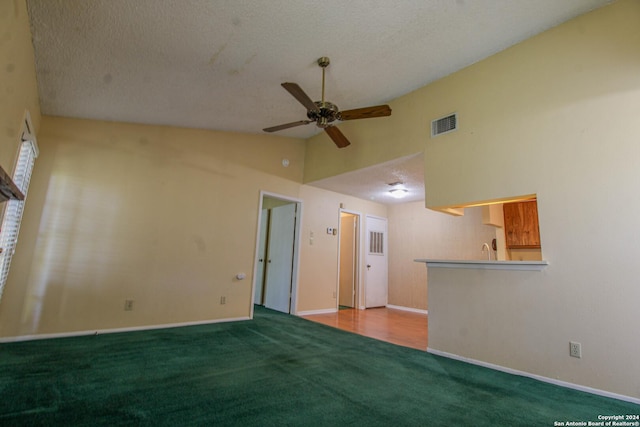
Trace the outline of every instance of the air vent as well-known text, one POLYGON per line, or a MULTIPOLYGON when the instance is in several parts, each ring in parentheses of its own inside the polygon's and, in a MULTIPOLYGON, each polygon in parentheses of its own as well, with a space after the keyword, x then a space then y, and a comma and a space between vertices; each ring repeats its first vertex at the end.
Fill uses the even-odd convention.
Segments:
POLYGON ((383 243, 384 235, 382 232, 370 231, 369 242, 369 255, 384 255, 384 247, 383 243))
POLYGON ((457 112, 447 116, 439 119, 433 120, 431 124, 431 137, 439 136, 439 135, 443 134, 457 130, 457 112))

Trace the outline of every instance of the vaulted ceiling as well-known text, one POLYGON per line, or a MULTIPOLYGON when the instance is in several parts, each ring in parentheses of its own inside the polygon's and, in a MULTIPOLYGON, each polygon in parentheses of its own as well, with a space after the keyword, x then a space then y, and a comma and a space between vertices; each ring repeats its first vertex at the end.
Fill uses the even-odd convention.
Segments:
MULTIPOLYGON (((305 110, 280 84, 286 81, 297 82, 314 101, 320 98, 322 81, 317 59, 326 55, 332 60, 326 74, 326 98, 343 110, 386 103, 578 15, 612 2, 608 0, 352 0, 325 0, 321 2, 303 0, 28 0, 36 59, 36 67, 42 114, 253 133, 262 133, 262 128, 307 118, 305 110)), ((306 138, 320 131, 313 124, 280 131, 283 136, 306 138)))

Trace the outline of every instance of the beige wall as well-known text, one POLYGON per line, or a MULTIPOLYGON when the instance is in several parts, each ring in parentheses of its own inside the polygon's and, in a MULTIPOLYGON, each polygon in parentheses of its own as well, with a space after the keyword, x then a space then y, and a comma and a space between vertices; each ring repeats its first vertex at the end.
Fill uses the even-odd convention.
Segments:
POLYGON ((460 114, 461 130, 426 144, 427 205, 435 207, 530 193, 537 193, 543 258, 551 263, 544 271, 532 273, 494 272, 485 274, 444 270, 429 273, 430 325, 429 347, 552 378, 640 398, 639 341, 637 337, 637 303, 640 299, 636 263, 640 255, 639 198, 635 197, 640 179, 640 55, 640 1, 621 1, 558 27, 424 89, 412 96, 446 98, 460 114), (582 343, 583 359, 569 358, 568 341, 582 343), (626 208, 611 217, 611 207, 621 204, 626 208), (452 311, 466 314, 455 318, 449 315, 452 311))
MULTIPOLYGON (((473 260, 487 259, 487 253, 481 251, 483 243, 491 244, 496 235, 495 228, 482 224, 482 211, 480 207, 465 209, 465 216, 452 216, 423 208, 425 204, 421 201, 390 206, 388 215, 389 237, 389 304, 394 305, 425 310, 428 308, 427 293, 427 272, 424 263, 415 263, 413 259, 440 259, 473 260)), ((496 254, 492 251, 492 260, 496 254)))
POLYGON ((36 80, 33 49, 26 6, 26 1, 0 1, 0 166, 11 175, 16 161, 20 139, 20 135, 25 110, 29 110, 34 127, 38 130, 40 122, 40 113, 36 80))
MULTIPOLYGON (((298 298, 298 310, 302 312, 335 308, 337 303, 336 296, 338 276, 338 252, 339 244, 337 235, 330 235, 326 233, 327 227, 337 228, 339 224, 341 203, 345 209, 362 214, 362 230, 366 229, 366 214, 387 218, 387 206, 305 185, 300 188, 300 198, 304 200, 300 259, 301 277, 300 284, 301 288, 298 298)), ((360 249, 364 248, 364 233, 361 233, 360 249)), ((361 262, 360 278, 364 277, 364 262, 361 262)))
MULTIPOLYGON (((352 144, 344 149, 337 149, 335 145, 324 132, 307 140, 306 147, 304 181, 306 183, 375 165, 392 160, 422 152, 424 148, 425 136, 421 131, 415 132, 414 126, 407 128, 401 127, 407 119, 415 119, 414 115, 407 111, 396 107, 396 101, 389 102, 392 109, 392 116, 388 117, 365 120, 366 124, 358 123, 364 121, 353 121, 341 123, 340 128, 352 144)), ((425 118, 419 117, 420 122, 428 132, 428 127, 425 123, 425 118)))
POLYGON ((8 282, 0 306, 0 337, 6 337, 192 322, 249 316, 260 190, 303 200, 302 235, 315 231, 315 246, 302 237, 297 311, 334 308, 337 273, 337 237, 325 234, 326 227, 337 227, 340 203, 368 213, 386 215, 385 206, 302 185, 304 144, 298 139, 51 117, 44 116, 39 137, 41 152, 35 167, 20 238, 8 282), (134 299, 134 310, 124 311, 124 299, 134 299), (248 275, 242 282, 234 278, 241 271, 248 275), (288 168, 281 166, 282 157, 291 160, 288 168), (219 305, 221 295, 226 297, 226 305, 219 305))
POLYGON ((303 144, 295 139, 72 119, 44 117, 39 137, 41 153, 35 166, 21 236, 0 308, 0 337, 138 326, 249 316, 260 189, 297 198, 302 174, 303 144), (134 299, 134 311, 124 312, 124 299, 134 299), (288 169, 280 165, 283 156, 291 160, 288 169), (248 279, 236 281, 235 274, 245 272, 248 279), (221 295, 226 297, 226 305, 219 305, 221 295))
POLYGON ((640 55, 640 1, 621 0, 548 31, 390 103, 394 115, 385 120, 387 128, 378 135, 367 134, 367 124, 351 122, 344 129, 346 136, 366 135, 366 142, 340 152, 330 164, 321 147, 322 135, 308 141, 305 165, 305 181, 322 177, 322 161, 328 164, 326 174, 349 171, 377 161, 380 152, 392 160, 410 151, 425 151, 426 204, 436 208, 537 193, 543 258, 551 263, 544 271, 531 274, 507 272, 497 278, 474 270, 455 273, 455 277, 464 276, 464 282, 450 289, 446 269, 429 278, 430 347, 543 376, 639 398, 640 385, 632 379, 640 377, 640 342, 637 338, 637 303, 640 299, 636 265, 640 255, 639 200, 636 196, 640 179, 640 55), (427 122, 454 111, 458 113, 460 130, 429 140, 427 122), (583 359, 568 357, 569 340, 582 343, 583 359), (445 313, 464 312, 465 316, 447 317, 445 313), (468 287, 482 297, 469 298, 468 287))

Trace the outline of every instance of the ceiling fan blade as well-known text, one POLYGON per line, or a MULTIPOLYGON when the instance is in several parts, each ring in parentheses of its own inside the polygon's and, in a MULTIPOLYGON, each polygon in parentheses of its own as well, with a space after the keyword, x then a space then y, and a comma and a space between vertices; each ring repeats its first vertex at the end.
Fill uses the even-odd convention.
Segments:
POLYGON ((392 109, 387 105, 377 105, 379 106, 374 106, 355 109, 343 111, 338 114, 338 119, 342 121, 349 120, 371 118, 390 116, 392 109))
POLYGON ((301 121, 300 121, 284 124, 271 127, 263 129, 263 131, 268 132, 273 132, 290 128, 302 125, 304 125, 314 122, 311 120, 303 120, 301 121))
POLYGON ((281 84, 286 90, 308 110, 318 112, 319 110, 317 106, 309 97, 298 84, 286 82, 281 84))
POLYGON ((333 126, 328 127, 324 128, 325 131, 334 142, 338 148, 343 148, 348 146, 351 144, 348 140, 344 135, 338 128, 333 126))

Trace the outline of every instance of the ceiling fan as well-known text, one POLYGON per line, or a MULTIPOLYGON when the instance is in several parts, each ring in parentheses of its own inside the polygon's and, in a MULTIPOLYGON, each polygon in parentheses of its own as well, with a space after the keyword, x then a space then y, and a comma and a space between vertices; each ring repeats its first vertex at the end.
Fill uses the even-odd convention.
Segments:
POLYGON ((307 109, 307 120, 303 120, 262 129, 266 132, 273 132, 311 123, 315 122, 318 127, 322 128, 339 148, 343 148, 351 144, 349 141, 339 129, 332 124, 335 120, 342 121, 369 118, 383 117, 391 115, 391 108, 387 105, 381 105, 342 111, 333 103, 325 101, 324 93, 325 91, 325 69, 330 63, 329 57, 322 57, 317 60, 318 65, 322 68, 322 100, 314 102, 303 90, 298 84, 287 82, 281 84, 291 95, 307 109))

